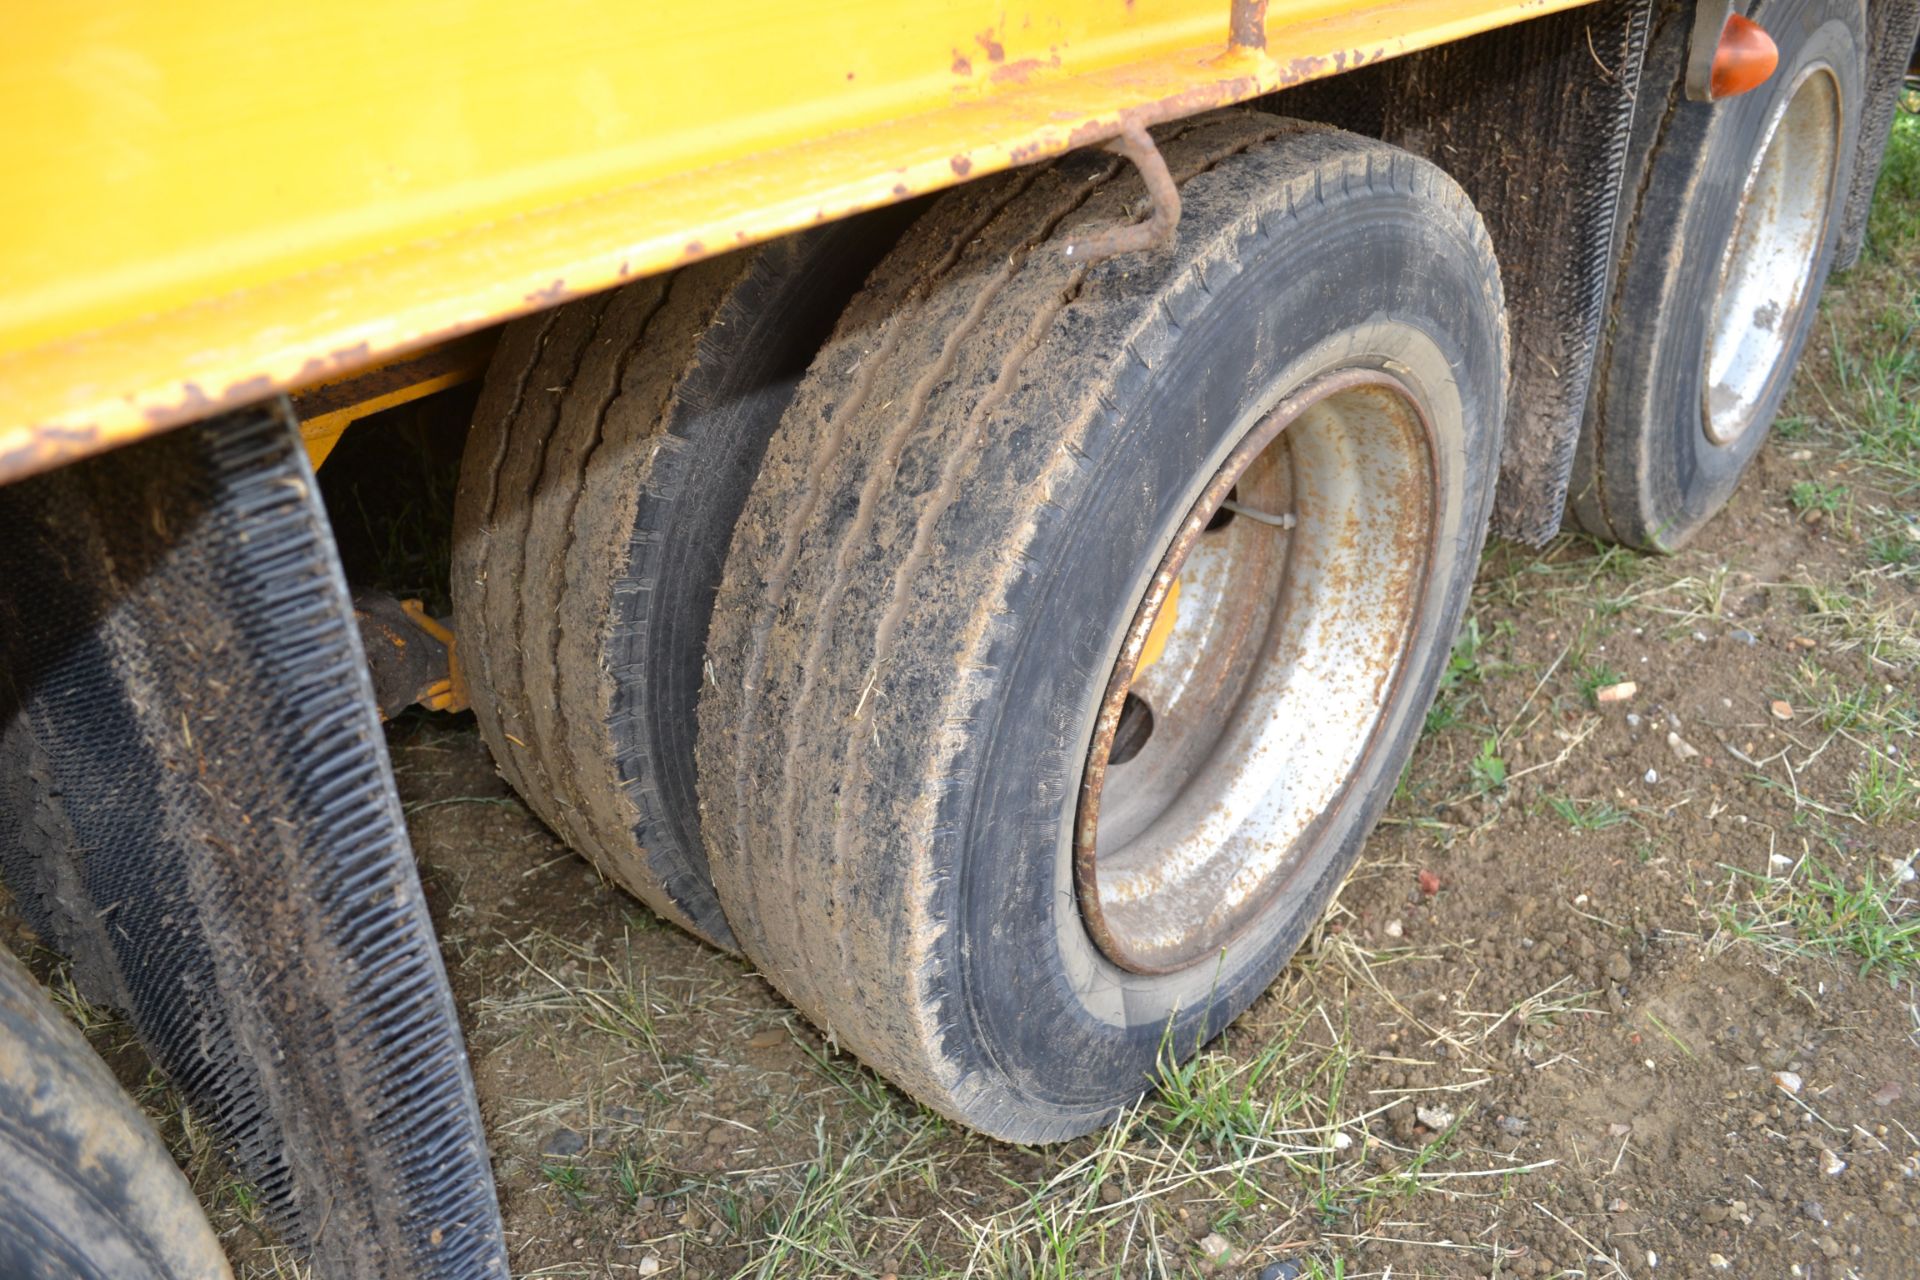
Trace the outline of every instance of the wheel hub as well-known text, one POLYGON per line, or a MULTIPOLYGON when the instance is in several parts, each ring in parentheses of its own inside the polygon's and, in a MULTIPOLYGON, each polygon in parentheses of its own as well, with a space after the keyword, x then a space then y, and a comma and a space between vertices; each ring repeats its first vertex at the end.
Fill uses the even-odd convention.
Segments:
POLYGON ((1716 445, 1732 445, 1754 425, 1758 407, 1781 370, 1799 324, 1799 311, 1810 301, 1812 279, 1827 234, 1828 212, 1839 159, 1840 107, 1836 77, 1822 66, 1806 72, 1770 123, 1759 157, 1748 176, 1722 267, 1708 343, 1703 418, 1707 436, 1716 445))
POLYGON ((1242 931, 1311 858, 1317 819, 1331 808, 1372 747, 1403 664, 1431 554, 1435 500, 1430 426, 1410 389, 1393 376, 1370 369, 1326 374, 1289 397, 1252 427, 1199 496, 1173 538, 1132 619, 1100 710, 1083 780, 1074 835, 1075 875, 1082 916, 1094 940, 1115 964, 1142 973, 1171 972, 1206 958, 1242 931))

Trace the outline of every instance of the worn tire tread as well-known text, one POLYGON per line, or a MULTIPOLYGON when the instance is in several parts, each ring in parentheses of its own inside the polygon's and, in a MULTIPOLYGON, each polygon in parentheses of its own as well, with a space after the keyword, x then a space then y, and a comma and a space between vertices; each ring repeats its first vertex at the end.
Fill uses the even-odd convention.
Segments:
MULTIPOLYGON (((937 907, 938 889, 901 849, 927 846, 941 796, 967 782, 958 744, 972 733, 978 670, 967 665, 1003 627, 1007 596, 1028 562, 1000 533, 1065 517, 1053 494, 1085 479, 1083 442, 1110 413, 1111 394, 1144 380, 1181 324, 1182 303, 1235 271, 1237 237, 1284 234, 1281 215, 1253 221, 1245 184, 1261 182, 1261 167, 1222 162, 1287 137, 1286 218, 1323 202, 1322 177, 1336 173, 1342 188, 1391 182, 1454 211, 1490 264, 1493 252, 1466 196, 1429 166, 1382 144, 1276 117, 1231 111, 1201 118, 1159 142, 1187 203, 1175 267, 1119 261, 1090 269, 1059 251, 1083 227, 1143 215, 1142 187, 1124 164, 1094 156, 973 185, 937 205, 878 270, 816 362, 775 436, 729 557, 709 644, 717 681, 702 694, 699 759, 710 867, 738 941, 775 986, 834 1038, 927 1105, 990 1133, 1039 1141, 1085 1130, 1086 1114, 1034 1115, 970 1076, 947 1046, 956 1014, 940 1005, 936 943, 950 926, 937 907), (1177 271, 1150 313, 1082 296, 1092 272, 1177 271), (891 680, 891 658, 914 653, 908 678, 891 680), (1018 396, 1018 417, 997 413, 1018 396)), ((1065 787, 1080 763, 1065 756, 1044 763, 1042 787, 1065 787)))

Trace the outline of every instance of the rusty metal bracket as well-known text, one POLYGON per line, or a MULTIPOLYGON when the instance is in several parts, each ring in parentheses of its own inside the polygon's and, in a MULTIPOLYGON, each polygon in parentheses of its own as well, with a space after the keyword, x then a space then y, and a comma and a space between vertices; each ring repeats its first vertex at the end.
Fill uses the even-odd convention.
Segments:
POLYGON ((1230 11, 1229 44, 1235 49, 1264 50, 1266 46, 1266 34, 1265 29, 1268 0, 1232 0, 1230 11))
POLYGON ((1181 199, 1165 160, 1143 122, 1134 116, 1123 118, 1120 136, 1106 144, 1107 149, 1127 157, 1139 172, 1154 206, 1150 217, 1143 222, 1114 226, 1087 236, 1070 239, 1064 247, 1065 255, 1090 265, 1114 256, 1158 248, 1171 243, 1181 215, 1181 199))
POLYGON ((381 718, 387 721, 411 704, 438 711, 460 711, 468 707, 467 692, 459 664, 455 636, 444 624, 432 618, 418 599, 399 601, 376 592, 358 591, 353 594, 353 604, 381 718))

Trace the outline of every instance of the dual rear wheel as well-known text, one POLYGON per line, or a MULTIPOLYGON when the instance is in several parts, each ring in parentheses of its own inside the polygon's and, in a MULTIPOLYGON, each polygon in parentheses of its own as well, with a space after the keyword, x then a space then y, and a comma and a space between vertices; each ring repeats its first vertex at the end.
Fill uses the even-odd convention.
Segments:
POLYGON ((1750 93, 1713 104, 1685 101, 1681 92, 1691 5, 1665 4, 1648 48, 1617 227, 1614 293, 1597 352, 1590 408, 1572 478, 1570 513, 1580 528, 1611 541, 1654 551, 1677 551, 1721 510, 1760 451, 1817 316, 1817 299, 1833 260, 1866 110, 1867 18, 1860 0, 1764 0, 1750 12, 1779 44, 1780 64, 1768 82, 1750 93))
POLYGON ((1141 188, 1120 159, 1093 152, 966 186, 943 198, 893 243, 892 229, 760 249, 520 324, 491 376, 461 485, 455 604, 482 728, 508 774, 562 835, 663 912, 743 952, 810 1018, 921 1101, 1003 1139, 1050 1140, 1092 1129, 1141 1092, 1163 1052, 1185 1055, 1218 1032, 1265 987, 1319 916, 1393 788, 1465 608, 1497 471, 1507 357, 1500 280, 1485 231, 1463 193, 1434 166, 1381 144, 1255 112, 1230 112, 1168 128, 1159 139, 1185 208, 1173 247, 1094 265, 1066 250, 1076 232, 1131 216, 1141 188), (833 327, 802 378, 769 377, 833 327))
MULTIPOLYGON (((1188 1054, 1245 1008, 1300 943, 1345 874, 1406 760, 1466 603, 1498 470, 1507 363, 1504 302, 1485 228, 1459 188, 1433 165, 1382 144, 1258 113, 1229 111, 1160 131, 1185 211, 1172 247, 1094 265, 1070 251, 1077 231, 1138 216, 1142 188, 1118 158, 1089 152, 956 189, 912 223, 863 220, 732 256, 517 324, 490 374, 457 510, 455 604, 481 726, 507 774, 562 836, 669 918, 748 957, 809 1017, 920 1100, 995 1136, 1036 1141, 1089 1130, 1137 1094, 1163 1054, 1188 1054)), ((1865 41, 1858 0, 1771 0, 1757 13, 1782 47, 1781 71, 1757 93, 1709 107, 1681 99, 1686 5, 1668 5, 1651 43, 1619 220, 1616 284, 1575 473, 1571 514, 1593 533, 1645 548, 1676 548, 1718 510, 1760 445, 1810 327, 1858 137, 1865 41)))

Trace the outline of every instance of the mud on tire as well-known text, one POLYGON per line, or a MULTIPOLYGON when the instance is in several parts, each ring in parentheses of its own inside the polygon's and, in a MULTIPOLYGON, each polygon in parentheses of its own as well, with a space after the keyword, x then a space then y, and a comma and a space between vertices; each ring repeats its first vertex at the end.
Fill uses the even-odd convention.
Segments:
MULTIPOLYGON (((1504 405, 1505 327, 1497 271, 1484 229, 1463 193, 1434 166, 1379 143, 1274 117, 1233 111, 1160 131, 1186 209, 1173 247, 1091 266, 1062 250, 1072 233, 1144 214, 1143 187, 1118 158, 1090 152, 958 189, 913 227, 850 306, 782 421, 735 535, 708 645, 715 678, 702 695, 698 757, 709 861, 736 940, 767 976, 808 1016, 919 1100, 986 1133, 1013 1140, 1057 1139, 1094 1128, 1143 1090, 1162 1050, 1181 1057, 1220 1031, 1268 984, 1324 908, 1393 787, 1465 606, 1491 499, 1504 405), (1353 369, 1415 387, 1428 422, 1421 574, 1398 667, 1372 677, 1387 693, 1363 755, 1228 941, 1193 963, 1123 967, 1091 935, 1074 886, 1073 829, 1094 730, 1121 648, 1157 566, 1249 423, 1318 378, 1353 369)), ((1358 509, 1300 484, 1298 540, 1330 510, 1343 522, 1328 534, 1380 536, 1358 509)), ((1328 495, 1346 482, 1321 450, 1328 495)))
POLYGON ((26 969, 0 948, 0 1170, 0 1273, 14 1280, 226 1280, 231 1274, 213 1231, 157 1133, 78 1032, 64 1020, 26 969))
POLYGON ((456 495, 453 588, 456 627, 480 728, 509 783, 563 840, 667 919, 724 948, 732 940, 709 883, 694 789, 693 736, 708 616, 732 527, 769 436, 802 372, 844 304, 912 211, 889 210, 712 260, 530 317, 509 327, 488 372, 456 495))

